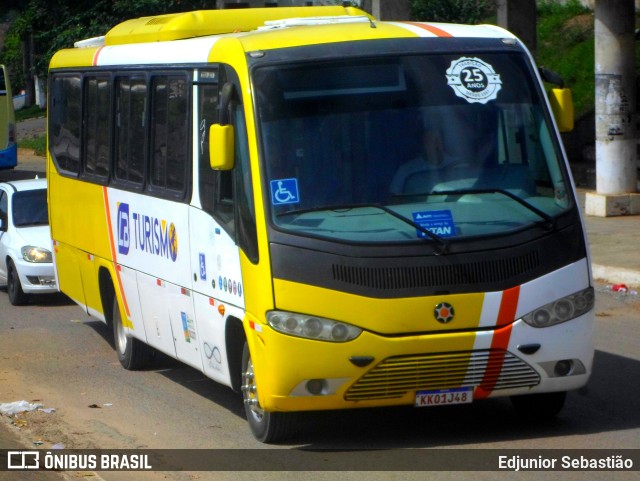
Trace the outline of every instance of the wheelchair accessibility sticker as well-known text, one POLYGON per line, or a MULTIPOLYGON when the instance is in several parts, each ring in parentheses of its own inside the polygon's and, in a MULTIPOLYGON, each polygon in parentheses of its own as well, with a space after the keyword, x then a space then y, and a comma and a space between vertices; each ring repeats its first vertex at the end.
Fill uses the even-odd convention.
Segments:
POLYGON ((479 103, 484 104, 491 100, 496 99, 502 85, 500 75, 496 73, 491 65, 478 58, 461 57, 457 60, 453 60, 446 72, 447 82, 452 88, 457 96, 465 99, 470 103, 479 103))
POLYGON ((273 205, 295 204, 300 202, 297 179, 295 178, 291 178, 287 179, 279 179, 270 181, 271 197, 271 201, 273 205))

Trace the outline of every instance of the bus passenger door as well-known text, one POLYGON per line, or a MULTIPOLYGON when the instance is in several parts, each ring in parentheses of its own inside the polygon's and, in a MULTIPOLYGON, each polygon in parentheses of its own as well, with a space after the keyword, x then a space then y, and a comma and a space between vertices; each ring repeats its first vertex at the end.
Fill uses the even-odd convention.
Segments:
MULTIPOLYGON (((194 154, 197 168, 194 174, 194 192, 189 212, 191 263, 193 284, 194 308, 200 335, 200 346, 205 375, 223 384, 231 386, 226 344, 226 325, 230 315, 242 319, 244 315, 244 295, 238 246, 235 240, 234 171, 215 171, 211 169, 209 158, 209 126, 217 121, 219 86, 217 72, 209 73, 208 78, 216 81, 203 81, 194 87, 194 96, 198 110, 198 123, 195 127, 198 137, 197 148, 194 154)), ((201 74, 200 79, 206 78, 201 74)))

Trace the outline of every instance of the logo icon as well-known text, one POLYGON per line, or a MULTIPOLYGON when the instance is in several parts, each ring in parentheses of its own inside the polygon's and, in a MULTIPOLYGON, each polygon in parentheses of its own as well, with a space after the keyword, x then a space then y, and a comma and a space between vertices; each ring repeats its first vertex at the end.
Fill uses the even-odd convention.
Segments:
POLYGON ((38 451, 7 451, 7 469, 11 470, 18 469, 16 470, 34 469, 36 470, 40 468, 39 453, 38 451))
POLYGON ((175 225, 172 222, 169 227, 169 250, 171 259, 175 262, 177 258, 178 252, 178 240, 177 233, 175 225))
POLYGON ((127 255, 129 252, 130 243, 129 220, 129 205, 126 203, 119 203, 117 213, 118 250, 118 252, 123 255, 127 255))
POLYGON ((437 304, 434 310, 434 316, 437 321, 443 324, 447 324, 453 320, 455 314, 453 306, 451 304, 444 302, 437 304))
POLYGON ((484 104, 491 100, 496 99, 502 84, 500 75, 496 73, 491 65, 477 58, 462 57, 457 60, 453 60, 446 72, 447 81, 448 85, 452 87, 457 96, 465 99, 470 103, 479 103, 484 104))

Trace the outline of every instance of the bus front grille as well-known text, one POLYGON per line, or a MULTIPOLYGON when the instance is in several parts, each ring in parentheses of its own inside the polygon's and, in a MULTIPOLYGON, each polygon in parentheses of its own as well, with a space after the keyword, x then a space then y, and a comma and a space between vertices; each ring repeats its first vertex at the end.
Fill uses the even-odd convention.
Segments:
POLYGON ((332 264, 333 279, 344 284, 360 286, 376 290, 391 290, 436 287, 440 289, 444 289, 462 285, 472 285, 477 286, 481 284, 509 281, 524 274, 536 271, 541 265, 540 257, 537 250, 531 250, 521 254, 458 264, 453 262, 442 263, 437 265, 376 266, 378 267, 338 264, 332 264))
POLYGON ((447 389, 463 386, 491 386, 495 390, 534 386, 540 383, 540 376, 530 365, 511 353, 501 350, 479 350, 459 352, 400 356, 387 358, 361 377, 346 392, 345 399, 351 401, 398 398, 410 391, 447 389), (505 359, 501 362, 489 361, 494 358, 505 359))

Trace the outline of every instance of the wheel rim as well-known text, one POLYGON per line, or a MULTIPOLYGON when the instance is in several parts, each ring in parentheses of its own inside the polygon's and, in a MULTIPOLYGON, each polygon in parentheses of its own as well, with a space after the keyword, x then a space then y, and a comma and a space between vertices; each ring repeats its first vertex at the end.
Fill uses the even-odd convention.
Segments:
POLYGON ((264 411, 259 405, 257 393, 257 386, 255 380, 253 365, 250 357, 247 363, 246 370, 243 374, 243 383, 242 388, 244 403, 247 408, 247 412, 258 423, 262 422, 264 417, 264 411))
POLYGON ((113 321, 116 322, 116 333, 115 340, 117 347, 119 353, 123 353, 126 351, 127 343, 127 337, 123 327, 120 319, 118 317, 113 321))

